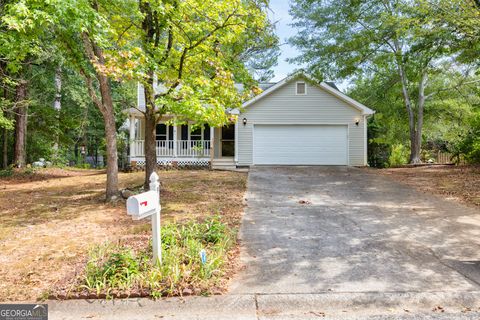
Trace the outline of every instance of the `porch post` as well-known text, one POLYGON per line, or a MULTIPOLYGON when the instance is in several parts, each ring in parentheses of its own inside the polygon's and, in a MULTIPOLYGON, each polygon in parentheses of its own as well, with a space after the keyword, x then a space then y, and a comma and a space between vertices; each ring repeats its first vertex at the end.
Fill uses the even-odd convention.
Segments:
POLYGON ((177 157, 177 148, 178 144, 177 137, 177 125, 174 125, 173 128, 173 156, 176 157, 177 157))
POLYGON ((214 135, 215 129, 214 127, 210 127, 210 156, 211 164, 213 163, 214 153, 214 135))
POLYGON ((130 161, 132 161, 131 158, 135 156, 134 152, 135 136, 135 116, 132 114, 131 113, 129 120, 129 138, 130 156, 130 161))

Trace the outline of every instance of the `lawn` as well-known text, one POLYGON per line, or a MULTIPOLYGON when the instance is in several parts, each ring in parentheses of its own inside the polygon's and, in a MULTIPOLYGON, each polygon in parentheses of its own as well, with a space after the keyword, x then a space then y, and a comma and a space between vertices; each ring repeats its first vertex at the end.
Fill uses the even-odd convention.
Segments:
MULTIPOLYGON (((40 170, 32 174, 16 175, 0 179, 0 301, 29 300, 45 298, 47 294, 82 273, 85 267, 89 250, 103 243, 148 243, 150 224, 148 219, 136 222, 126 215, 125 201, 121 200, 113 205, 103 203, 104 172, 93 170, 68 170, 52 168, 40 170)), ((243 208, 243 197, 246 186, 246 173, 199 170, 195 171, 159 171, 161 184, 162 224, 195 220, 202 221, 209 217, 216 215, 233 228, 238 226, 243 208)), ((119 178, 121 187, 137 188, 142 185, 144 172, 136 173, 120 173, 119 178)))
POLYGON ((434 165, 430 166, 426 166, 383 169, 377 171, 398 181, 414 187, 421 191, 439 195, 451 200, 456 201, 475 206, 480 206, 480 166, 465 166, 434 165))

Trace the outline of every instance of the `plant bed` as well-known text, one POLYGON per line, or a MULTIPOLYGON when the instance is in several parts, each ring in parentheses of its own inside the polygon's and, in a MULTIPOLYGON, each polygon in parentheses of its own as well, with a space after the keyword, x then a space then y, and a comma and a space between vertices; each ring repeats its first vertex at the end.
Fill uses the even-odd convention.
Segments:
POLYGON ((152 260, 151 244, 147 237, 137 237, 118 244, 109 243, 95 246, 89 253, 87 261, 82 272, 74 278, 66 281, 62 287, 56 289, 48 295, 50 299, 87 298, 109 298, 148 297, 157 298, 162 296, 207 295, 222 293, 225 289, 225 275, 229 273, 231 265, 231 259, 235 254, 236 230, 221 222, 221 217, 212 217, 202 222, 190 221, 182 224, 170 223, 162 227, 162 264, 154 264, 152 260), (203 249, 206 253, 206 259, 202 263, 201 254, 203 249))

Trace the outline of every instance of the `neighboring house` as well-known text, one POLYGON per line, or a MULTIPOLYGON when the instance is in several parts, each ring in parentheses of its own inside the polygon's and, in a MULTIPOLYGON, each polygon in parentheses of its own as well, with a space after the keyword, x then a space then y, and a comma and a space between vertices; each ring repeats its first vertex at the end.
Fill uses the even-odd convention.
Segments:
MULTIPOLYGON (((262 84, 262 93, 243 104, 241 111, 233 110, 233 114, 238 114, 238 120, 235 124, 219 128, 192 129, 190 125, 168 126, 163 123, 157 125, 157 164, 176 163, 180 165, 196 164, 205 165, 212 163, 213 167, 227 167, 261 165, 332 165, 365 166, 367 162, 367 118, 375 112, 342 93, 331 83, 316 83, 300 72, 274 84, 262 84)), ((130 133, 132 138, 130 144, 130 160, 144 165, 144 145, 142 113, 134 109, 130 109, 130 133)), ((139 85, 138 108, 145 109, 143 90, 139 85)))

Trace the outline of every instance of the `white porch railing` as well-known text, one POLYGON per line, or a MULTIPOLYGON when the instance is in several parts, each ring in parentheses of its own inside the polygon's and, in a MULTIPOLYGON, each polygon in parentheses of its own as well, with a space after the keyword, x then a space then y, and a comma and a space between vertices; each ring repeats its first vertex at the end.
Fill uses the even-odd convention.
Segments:
MULTIPOLYGON (((206 140, 180 140, 176 141, 170 140, 165 141, 161 140, 156 140, 156 153, 157 157, 210 157, 210 141, 206 140)), ((133 144, 133 156, 138 156, 142 157, 145 155, 144 150, 144 140, 136 140, 132 142, 133 144)))

